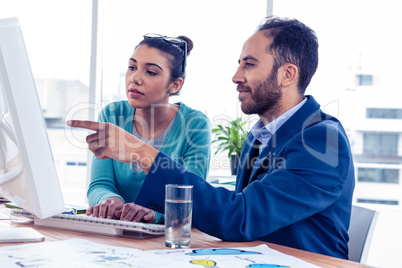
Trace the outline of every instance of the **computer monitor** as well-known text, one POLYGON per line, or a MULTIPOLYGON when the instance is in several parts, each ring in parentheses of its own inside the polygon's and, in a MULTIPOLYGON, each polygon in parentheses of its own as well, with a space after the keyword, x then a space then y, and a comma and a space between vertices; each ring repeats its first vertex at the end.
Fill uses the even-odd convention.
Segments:
POLYGON ((15 204, 32 213, 39 218, 46 218, 63 212, 65 208, 62 194, 48 138, 47 131, 30 66, 18 18, 0 19, 0 154, 0 194, 15 204))

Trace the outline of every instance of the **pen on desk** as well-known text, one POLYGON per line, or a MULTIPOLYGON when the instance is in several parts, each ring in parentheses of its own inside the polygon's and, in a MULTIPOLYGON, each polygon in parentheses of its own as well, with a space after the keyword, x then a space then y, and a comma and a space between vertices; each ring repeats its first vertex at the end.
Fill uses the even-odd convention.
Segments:
POLYGON ((69 214, 73 215, 78 214, 84 214, 86 213, 86 209, 81 209, 71 208, 67 208, 69 209, 65 209, 67 210, 61 214, 69 214))
POLYGON ((63 214, 76 215, 77 213, 76 209, 72 208, 71 208, 67 210, 62 213, 63 214))
POLYGON ((5 203, 5 206, 9 208, 16 209, 23 209, 21 207, 13 203, 5 203))
POLYGON ((76 214, 85 214, 86 213, 86 209, 76 209, 76 214))

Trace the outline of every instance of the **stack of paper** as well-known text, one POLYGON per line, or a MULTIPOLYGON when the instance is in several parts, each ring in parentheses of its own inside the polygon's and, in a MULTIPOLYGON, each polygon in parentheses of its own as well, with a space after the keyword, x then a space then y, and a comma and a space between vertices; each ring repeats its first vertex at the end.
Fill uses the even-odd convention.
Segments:
POLYGON ((83 267, 87 268, 94 267, 134 267, 139 268, 166 267, 183 268, 190 267, 194 268, 199 267, 223 267, 233 268, 240 267, 244 268, 259 267, 301 267, 312 268, 316 266, 296 258, 271 249, 265 245, 261 245, 256 247, 232 248, 185 249, 144 251, 132 248, 111 246, 92 242, 82 239, 73 239, 62 241, 28 244, 0 247, 0 259, 1 267, 6 267, 10 268, 17 267, 83 267))

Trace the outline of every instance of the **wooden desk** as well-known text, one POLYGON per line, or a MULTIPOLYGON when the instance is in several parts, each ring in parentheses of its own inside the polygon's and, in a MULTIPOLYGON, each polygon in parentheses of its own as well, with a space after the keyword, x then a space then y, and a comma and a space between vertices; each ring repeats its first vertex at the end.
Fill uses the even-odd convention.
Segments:
MULTIPOLYGON (((191 236, 191 243, 190 248, 202 248, 243 247, 252 247, 262 244, 266 244, 271 248, 322 267, 340 267, 344 268, 353 267, 369 267, 369 266, 357 263, 323 255, 300 250, 260 241, 246 242, 226 242, 214 237, 201 232, 198 230, 193 228, 191 236)), ((136 248, 142 250, 163 249, 167 249, 164 245, 164 237, 162 236, 147 239, 139 240, 121 237, 115 237, 76 232, 57 229, 45 228, 43 227, 31 226, 45 236, 45 242, 64 240, 74 238, 86 239, 91 241, 115 246, 136 248)), ((0 220, 0 228, 9 227, 26 227, 27 225, 12 223, 7 220, 0 220)), ((13 245, 17 245, 21 243, 0 243, 0 246, 13 245)), ((0 205, 0 212, 5 209, 4 205, 0 205)))

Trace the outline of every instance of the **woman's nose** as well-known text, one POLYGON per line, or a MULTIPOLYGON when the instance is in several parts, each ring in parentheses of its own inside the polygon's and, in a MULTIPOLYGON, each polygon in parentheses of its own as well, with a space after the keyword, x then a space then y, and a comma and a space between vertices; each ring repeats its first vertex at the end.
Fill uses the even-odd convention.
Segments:
POLYGON ((130 80, 131 82, 135 84, 140 85, 142 84, 142 79, 138 71, 136 72, 135 72, 131 75, 130 80))

